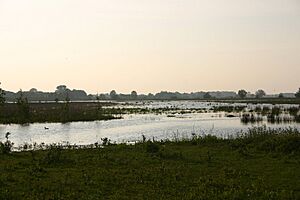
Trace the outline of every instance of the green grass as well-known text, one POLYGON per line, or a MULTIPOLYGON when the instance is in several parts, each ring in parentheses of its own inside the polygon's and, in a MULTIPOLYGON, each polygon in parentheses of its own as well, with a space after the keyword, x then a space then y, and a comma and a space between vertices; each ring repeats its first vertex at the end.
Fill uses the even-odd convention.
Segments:
POLYGON ((240 137, 233 139, 219 139, 213 136, 199 137, 194 135, 193 139, 177 141, 145 142, 130 146, 122 144, 118 145, 108 145, 104 147, 77 149, 53 146, 45 150, 0 154, 0 199, 300 199, 300 134, 297 130, 287 129, 270 130, 265 128, 252 129, 240 137))

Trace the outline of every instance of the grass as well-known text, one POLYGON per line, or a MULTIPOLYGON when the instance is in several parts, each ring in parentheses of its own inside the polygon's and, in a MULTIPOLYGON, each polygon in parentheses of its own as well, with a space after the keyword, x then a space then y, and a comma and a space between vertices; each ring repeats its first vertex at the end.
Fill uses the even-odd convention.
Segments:
POLYGON ((71 146, 67 147, 53 145, 44 150, 17 152, 1 154, 0 165, 0 199, 300 199, 300 134, 297 130, 289 129, 280 129, 274 130, 263 128, 254 128, 236 138, 223 139, 212 136, 201 137, 194 134, 191 139, 172 141, 165 141, 155 142, 145 140, 135 145, 127 145, 123 144, 113 145, 106 142, 104 146, 93 145, 80 149, 75 149, 71 146))
POLYGON ((104 109, 103 107, 112 104, 108 103, 88 102, 90 103, 82 102, 66 102, 64 103, 31 103, 20 105, 12 103, 8 103, 1 107, 0 112, 0 124, 8 124, 13 123, 17 124, 32 123, 36 122, 40 123, 47 122, 62 122, 85 121, 106 120, 120 118, 120 116, 117 116, 118 112, 110 109, 104 109))
MULTIPOLYGON (((192 111, 184 111, 180 109, 172 108, 144 108, 132 107, 126 108, 118 107, 118 103, 104 102, 62 102, 58 103, 31 103, 19 105, 14 103, 7 103, 2 107, 0 107, 0 124, 14 124, 37 123, 42 123, 47 122, 51 123, 56 122, 63 122, 90 121, 101 120, 120 119, 125 114, 146 114, 153 113, 151 114, 176 113, 183 114, 188 113, 192 113, 192 111)), ((201 109, 194 109, 193 112, 203 111, 201 109)))

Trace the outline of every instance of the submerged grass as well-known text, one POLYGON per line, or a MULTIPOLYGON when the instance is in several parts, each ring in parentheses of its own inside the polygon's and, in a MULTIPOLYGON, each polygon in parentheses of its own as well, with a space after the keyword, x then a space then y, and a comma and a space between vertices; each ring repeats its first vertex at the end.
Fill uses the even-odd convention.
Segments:
POLYGON ((5 153, 0 155, 0 199, 300 199, 300 133, 293 129, 269 129, 262 127, 252 129, 234 138, 224 139, 213 136, 198 136, 194 134, 192 138, 173 141, 149 141, 144 136, 143 141, 134 145, 127 145, 123 144, 113 145, 108 142, 103 145, 92 145, 82 149, 78 149, 53 145, 44 150, 5 153))

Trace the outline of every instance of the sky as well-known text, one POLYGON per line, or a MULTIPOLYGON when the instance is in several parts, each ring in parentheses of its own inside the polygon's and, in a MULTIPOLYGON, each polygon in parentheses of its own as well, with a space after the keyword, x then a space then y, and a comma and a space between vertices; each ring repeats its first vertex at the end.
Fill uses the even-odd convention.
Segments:
POLYGON ((295 92, 300 86, 300 0, 294 0, 131 0, 0 0, 0 81, 4 89, 13 91, 28 90, 33 87, 45 91, 54 91, 57 85, 64 84, 71 88, 83 89, 90 93, 110 92, 114 88, 117 92, 126 93, 135 90, 139 93, 170 91, 188 92, 222 90, 236 91, 242 88, 252 92, 262 88, 268 93, 295 92))

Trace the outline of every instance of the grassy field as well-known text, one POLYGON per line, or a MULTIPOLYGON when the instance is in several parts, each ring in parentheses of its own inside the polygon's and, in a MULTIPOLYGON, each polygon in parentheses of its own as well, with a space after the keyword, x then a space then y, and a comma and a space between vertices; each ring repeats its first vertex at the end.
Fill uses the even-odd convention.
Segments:
POLYGON ((235 139, 219 139, 213 136, 199 137, 195 135, 194 138, 188 140, 155 142, 146 140, 135 145, 114 145, 106 143, 104 147, 95 145, 81 149, 75 149, 71 146, 67 147, 53 146, 43 150, 10 153, 4 149, 4 144, 1 145, 0 158, 0 199, 300 199, 300 133, 295 130, 270 130, 263 128, 251 129, 247 134, 235 139))

